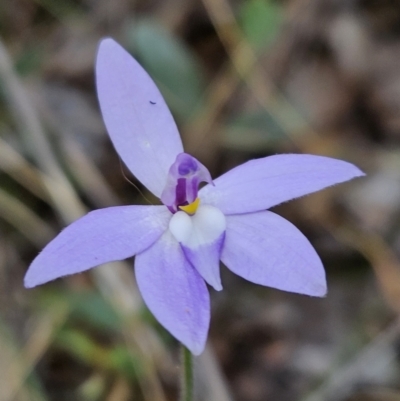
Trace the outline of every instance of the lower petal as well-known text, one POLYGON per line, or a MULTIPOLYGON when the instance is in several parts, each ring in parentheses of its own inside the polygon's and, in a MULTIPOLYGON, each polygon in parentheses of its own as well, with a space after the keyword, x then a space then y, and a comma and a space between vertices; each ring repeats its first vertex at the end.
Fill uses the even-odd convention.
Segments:
POLYGON ((123 206, 94 210, 76 221, 63 230, 57 237, 50 242, 31 264, 25 277, 25 286, 29 288, 55 279, 64 276, 82 272, 91 268, 107 262, 125 259, 143 251, 154 243, 167 228, 171 213, 163 206, 123 206))
POLYGON ((281 217, 269 211, 255 213, 227 216, 227 228, 225 242, 221 257, 223 263, 236 274, 252 282, 286 291, 315 296, 324 296, 326 292, 326 282, 324 269, 321 260, 312 246, 303 234, 289 222, 281 217))
POLYGON ((188 247, 181 244, 184 254, 189 261, 196 269, 200 274, 204 280, 216 290, 219 291, 223 289, 220 276, 220 264, 221 252, 225 237, 225 232, 223 232, 216 240, 206 245, 199 246, 195 248, 188 247))
POLYGON ((225 237, 226 221, 225 217, 220 210, 210 205, 205 205, 199 207, 196 213, 192 217, 182 211, 176 213, 171 219, 169 224, 169 228, 174 237, 181 245, 185 255, 189 261, 196 269, 207 283, 218 291, 222 289, 220 274, 220 256, 225 237))
POLYGON ((206 341, 210 318, 210 303, 208 290, 202 278, 186 259, 179 244, 168 230, 154 245, 136 257, 135 264, 135 273, 139 289, 147 306, 157 319, 169 332, 189 349, 193 354, 198 355, 203 351, 206 341))

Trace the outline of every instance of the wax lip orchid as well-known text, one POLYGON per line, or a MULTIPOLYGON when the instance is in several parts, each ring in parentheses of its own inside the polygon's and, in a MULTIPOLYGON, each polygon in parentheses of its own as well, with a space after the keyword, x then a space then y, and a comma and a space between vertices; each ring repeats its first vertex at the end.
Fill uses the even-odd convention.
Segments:
POLYGON ((135 273, 139 289, 149 309, 165 328, 195 354, 201 353, 205 346, 210 320, 210 301, 206 282, 217 290, 222 290, 219 267, 220 260, 232 271, 251 282, 287 291, 316 296, 324 296, 326 292, 326 279, 321 261, 312 246, 299 230, 286 220, 266 209, 281 203, 363 175, 357 167, 346 162, 319 156, 292 154, 279 155, 253 160, 231 170, 213 181, 206 167, 193 157, 184 153, 180 137, 172 116, 162 96, 153 81, 137 62, 114 40, 107 38, 101 42, 97 55, 96 74, 98 97, 105 124, 114 146, 122 159, 138 180, 163 202, 161 206, 132 206, 112 207, 93 211, 71 224, 43 249, 31 265, 25 277, 25 287, 33 287, 66 275, 82 272, 103 263, 127 258, 135 255, 135 273), (199 191, 199 185, 202 181, 207 184, 199 191))

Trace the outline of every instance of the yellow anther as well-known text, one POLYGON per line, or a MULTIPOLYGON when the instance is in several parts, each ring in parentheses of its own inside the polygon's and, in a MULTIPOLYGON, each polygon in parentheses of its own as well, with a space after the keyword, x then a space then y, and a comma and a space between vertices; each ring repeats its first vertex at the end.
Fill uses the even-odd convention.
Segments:
POLYGON ((190 215, 194 215, 196 212, 200 203, 200 199, 196 197, 195 201, 185 206, 179 206, 179 209, 183 210, 185 212, 190 215))

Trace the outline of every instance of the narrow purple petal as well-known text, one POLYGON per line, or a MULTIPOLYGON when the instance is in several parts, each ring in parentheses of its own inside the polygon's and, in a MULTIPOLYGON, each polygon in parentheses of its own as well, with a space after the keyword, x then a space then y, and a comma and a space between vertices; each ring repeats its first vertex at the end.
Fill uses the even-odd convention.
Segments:
POLYGON ((136 256, 135 265, 135 270, 138 286, 146 304, 157 319, 170 333, 187 347, 193 354, 198 355, 203 351, 208 333, 210 317, 210 302, 207 288, 202 278, 186 259, 181 248, 168 230, 152 247, 136 256))
POLYGON ((132 256, 146 249, 154 243, 162 234, 167 229, 171 214, 165 206, 125 206, 121 207, 111 207, 90 212, 64 229, 56 238, 51 241, 35 259, 29 268, 25 277, 25 286, 29 288, 36 286, 63 276, 82 272, 98 265, 112 261, 121 260, 132 256))
POLYGON ((208 185, 199 191, 199 196, 202 202, 218 207, 225 214, 233 214, 253 212, 267 209, 281 203, 363 175, 365 174, 352 164, 339 160, 321 156, 293 154, 286 154, 267 157, 250 161, 235 168, 214 180, 214 186, 208 185))
POLYGON ((162 96, 151 78, 137 62, 118 44, 108 37, 101 42, 98 52, 96 68, 97 89, 99 101, 104 121, 114 146, 124 162, 135 176, 152 192, 159 197, 165 185, 169 169, 175 160, 177 155, 183 151, 181 140, 174 120, 162 96))
POLYGON ((227 227, 224 247, 223 247, 221 260, 228 268, 238 275, 252 282, 286 291, 315 296, 324 296, 326 292, 326 282, 324 269, 320 259, 312 246, 303 234, 289 222, 281 217, 269 211, 255 213, 227 216, 227 227))

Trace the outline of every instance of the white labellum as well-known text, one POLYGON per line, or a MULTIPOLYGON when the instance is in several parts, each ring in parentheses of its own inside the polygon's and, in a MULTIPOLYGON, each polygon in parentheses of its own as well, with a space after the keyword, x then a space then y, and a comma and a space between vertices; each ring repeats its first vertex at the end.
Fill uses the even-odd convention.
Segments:
POLYGON ((189 248, 194 249, 200 246, 210 244, 216 241, 226 229, 226 220, 224 214, 218 209, 209 205, 201 205, 193 216, 189 216, 186 212, 180 211, 174 214, 169 223, 169 229, 178 242, 189 248))
POLYGON ((226 227, 226 219, 223 213, 218 209, 209 205, 201 205, 193 216, 188 215, 186 212, 180 211, 174 214, 170 221, 169 226, 170 231, 175 238, 181 245, 186 257, 204 279, 206 281, 217 290, 221 290, 222 288, 219 271, 219 265, 220 255, 224 239, 224 234, 226 227))

